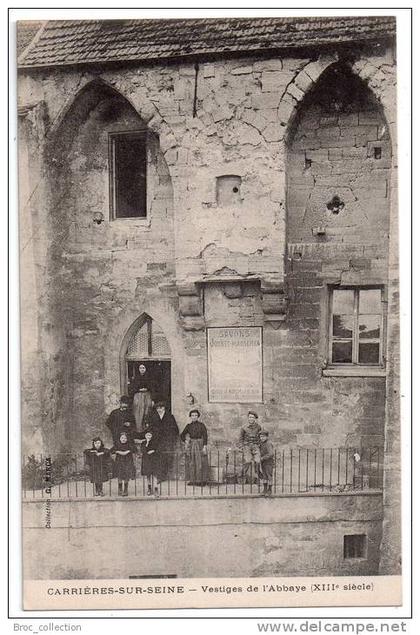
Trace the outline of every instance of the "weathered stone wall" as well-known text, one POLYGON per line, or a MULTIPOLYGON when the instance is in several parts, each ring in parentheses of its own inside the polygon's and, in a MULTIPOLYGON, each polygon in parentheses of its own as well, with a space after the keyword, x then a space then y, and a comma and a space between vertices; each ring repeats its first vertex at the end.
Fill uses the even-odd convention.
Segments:
POLYGON ((215 577, 319 575, 372 575, 378 572, 379 550, 381 535, 382 495, 359 495, 352 496, 276 497, 270 500, 258 498, 244 498, 164 500, 122 500, 51 501, 50 514, 51 528, 45 528, 45 502, 25 502, 23 506, 23 548, 33 556, 25 561, 24 579, 58 579, 127 578, 131 576, 146 576, 175 574, 179 577, 215 577), (366 558, 344 559, 343 535, 365 534, 367 538, 366 558))
MULTIPOLYGON (((302 102, 325 69, 337 62, 337 55, 310 58, 220 60, 198 64, 196 114, 193 118, 195 70, 193 64, 86 70, 46 70, 24 80, 20 98, 43 104, 45 132, 38 130, 44 163, 40 181, 47 194, 31 209, 32 216, 42 207, 41 226, 48 266, 38 274, 37 300, 50 322, 38 324, 46 343, 44 347, 50 387, 43 392, 45 418, 28 414, 24 427, 36 426, 49 431, 42 440, 47 448, 68 444, 79 450, 99 430, 119 391, 119 354, 123 336, 135 318, 146 310, 164 329, 172 349, 175 415, 183 424, 188 410, 184 396, 193 393, 214 442, 232 444, 250 405, 208 404, 205 326, 264 325, 264 404, 255 404, 277 445, 321 446, 383 443, 385 379, 322 377, 325 360, 322 340, 325 329, 325 283, 340 280, 355 283, 385 281, 388 201, 389 146, 380 109, 347 113, 347 120, 322 117, 318 107, 302 102), (148 221, 108 221, 107 132, 146 124, 150 132, 150 213, 148 221), (329 223, 329 238, 323 244, 310 233, 332 192, 347 196, 344 184, 363 166, 363 176, 359 176, 358 194, 369 192, 371 175, 380 171, 374 193, 384 204, 372 206, 372 197, 347 199, 344 214, 353 209, 350 228, 342 219, 329 223), (286 279, 289 302, 287 317, 276 330, 266 319, 260 287, 272 283, 280 287, 286 279), (298 211, 299 195, 315 178, 318 182, 309 215, 302 224, 298 211), (178 312, 178 292, 185 291, 189 302, 198 309, 187 330, 178 312), (257 279, 243 283, 236 298, 227 293, 223 275, 257 279), (370 155, 379 133, 383 150, 381 165, 370 155), (203 285, 201 299, 195 283, 208 275, 222 280, 203 285), (288 175, 288 245, 285 277, 286 233, 286 171, 288 175), (86 96, 102 93, 102 101, 87 109, 86 96), (105 222, 96 226, 92 220, 94 211, 104 212, 105 222), (238 193, 231 195, 225 177, 234 177, 238 193), (373 222, 379 221, 381 240, 372 240, 373 222), (311 168, 302 167, 301 158, 313 151, 311 168), (311 134, 318 140, 315 148, 305 145, 311 134), (110 120, 107 100, 114 104, 110 120), (202 298, 205 312, 198 313, 202 298)), ((368 83, 388 113, 393 100, 393 51, 351 63, 350 69, 368 83)))
POLYGON ((288 386, 289 377, 285 377, 289 405, 298 424, 291 439, 303 445, 320 442, 325 445, 332 438, 336 444, 383 446, 385 410, 385 377, 325 377, 321 375, 327 363, 328 301, 328 284, 387 284, 390 189, 391 148, 387 126, 380 105, 362 82, 345 68, 332 66, 326 71, 317 84, 300 103, 289 137, 287 172, 287 225, 288 247, 287 293, 289 298, 288 329, 277 357, 279 366, 293 364, 294 385, 288 386), (337 214, 326 207, 336 195, 344 205, 337 214))

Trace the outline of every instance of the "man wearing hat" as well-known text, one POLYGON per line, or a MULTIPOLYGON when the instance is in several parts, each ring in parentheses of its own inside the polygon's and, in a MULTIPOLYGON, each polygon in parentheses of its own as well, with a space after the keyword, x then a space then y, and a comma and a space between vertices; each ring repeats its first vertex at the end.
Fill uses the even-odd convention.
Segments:
POLYGON ((149 427, 157 442, 157 447, 159 459, 158 472, 157 476, 159 482, 167 480, 173 461, 179 436, 179 431, 178 426, 174 417, 171 413, 167 411, 165 402, 160 401, 156 403, 155 408, 151 415, 150 420, 149 427))
POLYGON ((120 403, 119 408, 113 410, 108 417, 106 424, 112 435, 114 446, 119 439, 120 432, 130 430, 130 436, 134 436, 137 431, 135 419, 133 414, 129 407, 129 403, 130 401, 128 396, 124 395, 120 397, 120 403))
POLYGON ((261 471, 263 487, 263 496, 272 496, 272 486, 274 462, 274 457, 275 455, 273 443, 268 439, 269 435, 268 431, 262 429, 259 434, 260 440, 261 471))
POLYGON ((243 452, 243 475, 248 483, 251 483, 254 477, 257 477, 260 473, 260 465, 261 461, 259 444, 260 444, 259 434, 261 430, 261 427, 258 423, 258 414, 253 411, 248 411, 248 423, 241 428, 240 434, 239 445, 243 452), (251 468, 254 463, 254 470, 251 468))

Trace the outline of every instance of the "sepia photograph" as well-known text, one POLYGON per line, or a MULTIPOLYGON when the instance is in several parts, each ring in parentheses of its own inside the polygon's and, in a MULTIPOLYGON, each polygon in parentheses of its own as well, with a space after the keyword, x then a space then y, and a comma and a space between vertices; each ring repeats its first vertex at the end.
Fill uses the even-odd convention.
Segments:
POLYGON ((401 602, 400 353, 397 110, 397 15, 373 14, 361 9, 358 15, 251 17, 21 20, 16 23, 17 81, 21 380, 21 472, 23 592, 24 609, 145 608, 223 606, 399 606, 401 602))

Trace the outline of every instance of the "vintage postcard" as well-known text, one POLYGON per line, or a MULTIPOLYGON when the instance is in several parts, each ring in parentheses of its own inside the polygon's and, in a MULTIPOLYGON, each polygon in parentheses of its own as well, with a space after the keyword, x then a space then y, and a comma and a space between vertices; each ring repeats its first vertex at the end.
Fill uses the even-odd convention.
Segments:
POLYGON ((20 243, 23 604, 26 610, 228 607, 400 606, 401 602, 401 537, 397 95, 397 16, 361 11, 357 14, 157 19, 30 20, 17 22, 17 75, 20 243))

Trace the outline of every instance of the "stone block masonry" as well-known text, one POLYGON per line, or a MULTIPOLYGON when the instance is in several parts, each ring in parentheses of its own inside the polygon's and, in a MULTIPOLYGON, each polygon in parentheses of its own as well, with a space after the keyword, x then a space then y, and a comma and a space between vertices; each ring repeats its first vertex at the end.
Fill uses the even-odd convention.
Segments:
MULTIPOLYGON (((29 353, 22 356, 23 454, 79 452, 99 433, 110 444, 103 422, 127 386, 128 334, 140 316, 150 316, 171 351, 163 356, 142 352, 151 362, 171 362, 171 407, 182 429, 187 422, 192 400, 200 410, 212 444, 223 449, 235 445, 249 408, 256 410, 277 449, 372 446, 387 438, 386 473, 386 527, 393 549, 383 548, 385 571, 398 563, 398 537, 393 528, 393 513, 400 503, 393 478, 398 476, 398 283, 395 155, 395 81, 390 52, 366 51, 353 62, 341 61, 339 50, 323 56, 258 55, 200 60, 197 75, 192 62, 133 64, 129 66, 51 67, 35 73, 22 69, 19 76, 21 172, 22 282, 23 341, 29 353), (387 367, 377 373, 327 375, 329 324, 328 288, 337 285, 383 287, 385 307, 389 303, 386 351, 387 367), (206 326, 262 327, 262 403, 209 403, 206 326), (114 218, 112 212, 114 190, 110 187, 109 134, 144 131, 146 140, 146 215, 140 218, 114 218), (230 183, 233 189, 220 197, 217 183, 230 183)), ((337 528, 372 536, 373 551, 357 573, 377 573, 381 518, 349 516, 347 509, 332 525, 317 516, 307 534, 304 517, 281 527, 276 516, 264 529, 241 528, 242 510, 232 521, 236 534, 220 525, 207 542, 216 551, 221 541, 231 547, 228 566, 233 575, 271 575, 286 570, 293 574, 316 560, 317 571, 351 572, 352 563, 342 563, 337 528), (259 540, 256 559, 243 566, 238 554, 252 540, 259 540), (328 553, 334 543, 334 564, 328 553)), ((184 529, 175 551, 180 574, 191 574, 181 554, 183 537, 198 545, 198 528, 184 529)), ((98 530, 81 524, 74 530, 76 539, 94 545, 98 530)), ((73 575, 83 577, 87 571, 70 544, 65 556, 75 561, 73 575)), ((36 526, 26 532, 28 549, 41 537, 36 526)), ((159 536, 159 546, 174 536, 167 526, 159 536)), ((136 551, 134 575, 141 573, 140 552, 136 551)), ((133 528, 123 528, 127 541, 133 543, 133 528)), ((70 575, 67 569, 48 571, 48 575, 70 575)), ((152 527, 143 528, 148 540, 155 540, 152 527)), ((106 534, 112 542, 115 526, 106 534)), ((203 570, 196 559, 194 572, 203 570)))
MULTIPOLYGON (((285 161, 284 126, 271 116, 282 101, 301 99, 313 83, 313 70, 301 71, 307 61, 294 65, 282 64, 280 60, 246 61, 238 66, 232 61, 219 61, 201 67, 198 99, 203 101, 195 119, 188 112, 192 78, 187 74, 188 65, 174 66, 171 71, 147 66, 133 78, 127 71, 102 71, 103 84, 79 77, 79 86, 85 86, 55 132, 55 142, 45 144, 47 208, 55 212, 48 230, 50 263, 47 275, 49 290, 40 301, 64 330, 51 333, 60 350, 73 350, 52 380, 64 406, 51 412, 45 407, 53 429, 66 431, 63 437, 55 434, 56 450, 69 443, 80 448, 103 429, 102 422, 119 395, 118 342, 113 342, 114 353, 106 352, 103 346, 127 305, 139 315, 146 306, 151 310, 163 302, 175 312, 170 318, 177 348, 185 350, 182 394, 173 393, 173 409, 179 419, 185 420, 184 394, 193 392, 217 431, 227 416, 226 407, 207 404, 205 349, 200 380, 192 380, 204 333, 196 330, 191 347, 177 321, 176 283, 196 281, 227 269, 238 276, 284 277, 283 262, 286 240, 284 172, 278 170, 285 161), (148 121, 148 153, 147 218, 114 220, 97 225, 91 221, 97 211, 108 219, 108 132, 140 128, 148 121), (240 198, 221 205, 216 196, 217 179, 235 173, 241 180, 240 198), (287 88, 296 76, 297 90, 287 88), (84 119, 83 108, 91 107, 88 119, 84 119), (267 198, 267 186, 275 193, 267 198)), ((301 106, 287 157, 287 240, 301 246, 302 260, 291 257, 287 278, 290 311, 283 327, 271 335, 269 324, 264 342, 265 393, 270 397, 270 409, 259 412, 277 440, 284 439, 276 421, 275 404, 282 412, 286 395, 291 421, 282 424, 295 429, 298 444, 300 432, 321 409, 325 422, 318 442, 346 443, 360 425, 350 416, 347 431, 321 403, 330 401, 334 385, 320 379, 324 360, 319 348, 321 330, 319 290, 329 277, 351 269, 386 269, 389 192, 390 143, 380 110, 358 105, 337 114, 322 110, 313 100, 301 106), (309 363, 298 356, 286 361, 289 342, 299 341, 304 343, 311 332, 312 354, 309 363), (337 217, 326 212, 326 205, 334 195, 340 196, 346 206, 337 217), (287 392, 287 383, 297 377, 313 386, 311 391, 287 392), (312 228, 326 227, 326 237, 321 245, 312 228), (381 146, 381 161, 372 158, 376 141, 381 146), (313 411, 306 395, 314 393, 313 411), (318 398, 322 380, 325 400, 318 398), (342 432, 331 438, 331 426, 342 432), (312 245, 313 251, 305 257, 307 246, 312 245)), ((205 324, 217 324, 263 325, 264 319, 257 285, 253 284, 242 297, 218 308, 212 288, 205 289, 205 324)), ((75 96, 76 71, 54 71, 54 81, 41 83, 49 121, 60 121, 60 109, 75 96)), ((248 406, 238 406, 234 420, 228 423, 220 441, 231 442, 248 406)), ((199 315, 201 299, 196 290, 181 310, 197 312, 192 329, 204 327, 199 315)), ((383 392, 383 380, 377 380, 379 390, 383 392)), ((354 406, 350 398, 348 415, 354 406)))
POLYGON ((86 501, 51 501, 51 529, 44 528, 45 503, 23 503, 23 540, 25 552, 33 554, 24 571, 24 579, 63 579, 128 578, 132 576, 164 576, 170 574, 180 577, 222 577, 287 576, 303 575, 307 576, 334 575, 373 575, 377 574, 382 515, 381 495, 366 495, 315 496, 294 498, 276 497, 269 501, 257 497, 245 498, 164 500, 86 501), (367 536, 368 551, 362 559, 344 559, 344 535, 363 534, 367 536), (118 540, 119 549, 107 548, 118 540))

